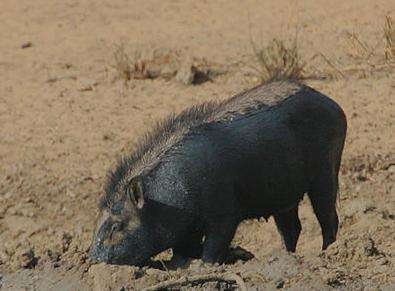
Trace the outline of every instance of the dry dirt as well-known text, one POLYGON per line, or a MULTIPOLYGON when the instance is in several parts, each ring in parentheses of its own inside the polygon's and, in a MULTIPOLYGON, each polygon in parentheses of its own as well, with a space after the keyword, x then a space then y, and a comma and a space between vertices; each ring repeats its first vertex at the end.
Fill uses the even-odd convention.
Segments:
MULTIPOLYGON (((238 273, 250 290, 267 290, 278 288, 297 290, 331 290, 395 290, 395 60, 384 61, 383 29, 386 14, 395 19, 395 1, 352 0, 258 1, 180 1, 72 0, 58 1, 0 0, 0 286, 5 290, 139 290, 165 280, 207 273, 238 273), (196 261, 184 270, 165 270, 90 264, 86 257, 95 220, 97 201, 102 192, 106 172, 119 156, 130 151, 138 139, 155 121, 173 111, 178 112, 188 105, 210 99, 221 99, 257 84, 258 80, 250 66, 257 66, 252 56, 251 39, 263 44, 275 37, 291 40, 297 32, 300 51, 307 63, 307 69, 315 78, 305 80, 308 84, 334 98, 344 109, 348 117, 349 128, 341 172, 341 193, 338 205, 341 223, 337 242, 325 252, 320 252, 321 232, 306 198, 300 211, 303 228, 296 255, 283 252, 273 221, 247 221, 240 226, 233 243, 255 254, 252 260, 220 266, 205 266, 196 261), (171 77, 175 70, 167 67, 170 57, 164 57, 163 77, 147 79, 147 75, 125 82, 114 67, 114 51, 121 43, 133 59, 137 50, 155 59, 154 51, 176 56, 181 68, 188 67, 191 60, 204 60, 216 73, 210 81, 197 85, 186 85, 179 81, 188 80, 188 76, 171 77)), ((207 283, 192 288, 233 290, 237 285, 222 283, 207 283)))

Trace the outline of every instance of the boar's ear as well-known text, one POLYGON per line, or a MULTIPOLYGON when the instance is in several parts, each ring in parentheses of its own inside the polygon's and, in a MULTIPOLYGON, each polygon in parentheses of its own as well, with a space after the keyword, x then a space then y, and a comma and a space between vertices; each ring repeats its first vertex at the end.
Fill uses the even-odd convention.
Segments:
POLYGON ((129 186, 127 192, 129 198, 134 205, 139 209, 141 209, 144 205, 144 198, 141 177, 135 177, 130 181, 129 186))

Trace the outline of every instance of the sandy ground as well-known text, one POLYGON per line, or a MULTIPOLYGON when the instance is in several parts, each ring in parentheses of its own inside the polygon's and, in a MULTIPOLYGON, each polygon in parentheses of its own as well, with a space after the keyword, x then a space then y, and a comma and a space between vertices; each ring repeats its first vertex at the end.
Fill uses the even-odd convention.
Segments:
MULTIPOLYGON (((316 1, 128 1, 124 0, 96 1, 0 0, 0 286, 5 290, 100 290, 139 290, 165 280, 205 273, 238 273, 250 290, 269 290, 275 288, 298 290, 314 289, 373 290, 395 290, 395 66, 384 62, 383 28, 386 14, 395 19, 395 2, 390 0, 316 1), (296 255, 289 255, 282 250, 280 239, 272 221, 247 221, 240 226, 233 243, 253 253, 256 258, 221 266, 206 266, 194 261, 187 269, 162 271, 157 269, 111 266, 103 264, 91 265, 86 259, 97 211, 97 201, 102 192, 106 173, 120 155, 130 151, 138 139, 155 121, 173 111, 178 112, 189 105, 211 99, 222 99, 254 85, 259 81, 250 68, 257 65, 252 56, 251 38, 263 45, 275 37, 291 40, 297 32, 300 51, 307 63, 307 69, 312 75, 328 77, 305 80, 308 84, 334 98, 344 109, 348 117, 349 129, 341 173, 341 191, 339 206, 341 224, 338 241, 324 253, 320 252, 321 239, 320 230, 306 198, 300 210, 303 228, 296 255), (113 48, 121 43, 132 57, 137 50, 147 55, 159 50, 176 55, 181 65, 194 58, 220 68, 220 74, 208 82, 198 85, 185 85, 173 78, 163 78, 123 81, 114 67, 113 48)), ((193 288, 232 290, 237 287, 231 284, 207 283, 193 288)))

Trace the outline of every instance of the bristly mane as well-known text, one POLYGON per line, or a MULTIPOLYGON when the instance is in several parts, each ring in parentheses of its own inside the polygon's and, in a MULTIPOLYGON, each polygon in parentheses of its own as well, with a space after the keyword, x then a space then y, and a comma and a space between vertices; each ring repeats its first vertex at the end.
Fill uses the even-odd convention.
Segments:
POLYGON ((133 172, 140 169, 136 169, 139 165, 143 168, 142 162, 146 162, 150 164, 147 158, 148 155, 153 157, 159 145, 163 145, 162 152, 168 149, 169 144, 167 143, 177 138, 181 134, 187 130, 203 123, 209 119, 217 113, 221 103, 215 102, 207 102, 202 104, 193 106, 184 110, 178 115, 172 114, 165 119, 157 123, 152 130, 144 135, 140 140, 134 152, 130 155, 126 157, 122 157, 114 171, 109 172, 108 178, 105 191, 106 193, 107 199, 117 191, 123 180, 133 172))
POLYGON ((231 122, 234 116, 247 114, 252 111, 258 110, 263 107, 274 106, 302 89, 304 87, 298 83, 287 81, 279 81, 255 87, 249 90, 236 95, 222 102, 208 102, 188 108, 183 111, 178 115, 172 114, 167 118, 157 123, 155 127, 142 138, 132 154, 121 159, 114 170, 109 173, 104 195, 101 200, 100 207, 103 208, 109 205, 116 195, 124 195, 121 193, 116 194, 134 177, 141 174, 146 169, 150 169, 159 161, 161 156, 176 143, 182 139, 185 134, 195 127, 207 123, 219 121, 231 122))

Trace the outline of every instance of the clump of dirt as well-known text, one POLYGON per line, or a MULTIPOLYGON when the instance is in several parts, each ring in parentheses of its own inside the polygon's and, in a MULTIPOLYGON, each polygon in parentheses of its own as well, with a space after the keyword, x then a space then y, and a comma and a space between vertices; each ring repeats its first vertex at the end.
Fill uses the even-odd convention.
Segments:
POLYGON ((20 265, 22 268, 31 269, 32 269, 37 265, 38 259, 35 255, 34 251, 33 249, 29 249, 27 250, 21 254, 21 258, 20 265))

